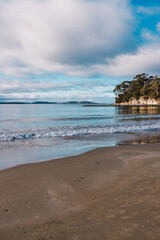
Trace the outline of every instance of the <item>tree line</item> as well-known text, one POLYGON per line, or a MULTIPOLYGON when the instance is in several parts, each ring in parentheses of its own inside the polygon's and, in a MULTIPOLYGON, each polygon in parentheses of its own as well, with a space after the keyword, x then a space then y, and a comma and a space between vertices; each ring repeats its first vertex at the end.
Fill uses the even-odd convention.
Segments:
POLYGON ((158 100, 160 97, 160 78, 157 76, 149 76, 148 74, 142 73, 143 74, 136 75, 132 81, 125 81, 118 85, 117 85, 113 91, 115 94, 115 99, 116 103, 130 102, 129 101, 129 100, 134 99, 138 100, 141 96, 142 97, 147 100, 148 99, 153 99, 158 100))

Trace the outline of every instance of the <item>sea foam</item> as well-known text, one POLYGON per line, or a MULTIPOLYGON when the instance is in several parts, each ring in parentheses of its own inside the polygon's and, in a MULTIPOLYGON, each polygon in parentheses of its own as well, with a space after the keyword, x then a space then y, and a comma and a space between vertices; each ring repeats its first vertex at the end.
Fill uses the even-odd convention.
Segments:
POLYGON ((96 134, 118 133, 136 132, 140 132, 148 130, 159 130, 160 128, 160 121, 154 121, 137 122, 131 123, 114 124, 110 125, 100 126, 65 126, 57 128, 53 128, 49 127, 49 128, 17 129, 11 129, 13 130, 7 129, 1 129, 0 132, 0 141, 9 141, 27 139, 46 138, 67 137, 83 135, 96 134))

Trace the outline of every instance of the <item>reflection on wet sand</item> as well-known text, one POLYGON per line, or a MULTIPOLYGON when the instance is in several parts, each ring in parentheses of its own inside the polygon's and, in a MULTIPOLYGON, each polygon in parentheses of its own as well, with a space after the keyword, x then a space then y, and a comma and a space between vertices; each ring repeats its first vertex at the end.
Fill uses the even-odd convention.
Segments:
POLYGON ((160 135, 155 134, 153 135, 147 135, 143 134, 145 135, 141 135, 135 139, 127 140, 123 141, 119 141, 116 145, 118 146, 119 145, 130 145, 143 144, 147 144, 160 143, 160 135))

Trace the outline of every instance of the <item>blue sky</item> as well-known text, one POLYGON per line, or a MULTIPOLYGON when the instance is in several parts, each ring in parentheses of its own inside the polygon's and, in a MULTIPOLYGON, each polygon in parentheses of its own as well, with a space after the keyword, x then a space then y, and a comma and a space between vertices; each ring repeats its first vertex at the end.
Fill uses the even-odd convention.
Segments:
POLYGON ((48 0, 0 0, 0 101, 32 101, 39 100, 54 101, 87 100, 99 102, 114 102, 113 90, 115 85, 125 80, 131 80, 137 74, 144 72, 154 75, 160 75, 160 0, 154 1, 148 0, 48 0))

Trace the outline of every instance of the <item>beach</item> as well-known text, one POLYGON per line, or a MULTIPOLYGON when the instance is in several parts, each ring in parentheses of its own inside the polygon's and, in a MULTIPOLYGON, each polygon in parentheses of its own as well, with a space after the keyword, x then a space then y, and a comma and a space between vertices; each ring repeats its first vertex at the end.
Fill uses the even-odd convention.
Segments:
POLYGON ((54 239, 58 240, 101 239, 113 239, 117 240, 126 239, 160 239, 160 210, 159 206, 160 202, 160 193, 159 189, 160 185, 160 144, 146 144, 144 145, 129 145, 96 149, 80 155, 71 157, 37 163, 21 165, 0 171, 0 187, 1 191, 0 198, 0 239, 7 240, 43 240, 54 239))
POLYGON ((0 240, 160 240, 160 17, 160 1, 130 0, 58 0, 0 0, 0 114, 0 240))

